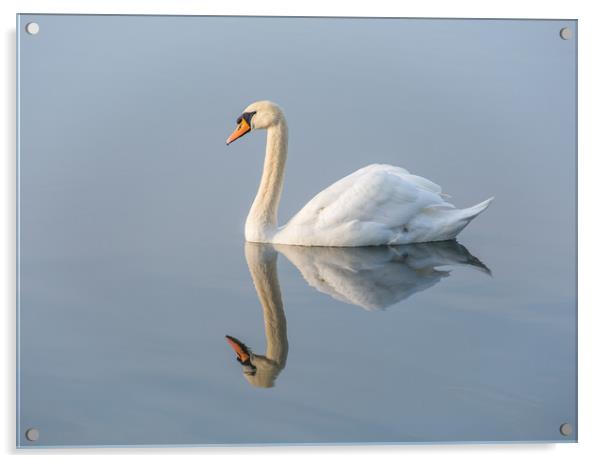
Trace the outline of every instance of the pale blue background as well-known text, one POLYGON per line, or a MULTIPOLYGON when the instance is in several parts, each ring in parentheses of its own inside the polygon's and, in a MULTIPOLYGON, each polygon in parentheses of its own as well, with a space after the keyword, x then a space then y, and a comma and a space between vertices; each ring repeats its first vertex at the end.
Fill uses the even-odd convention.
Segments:
POLYGON ((576 21, 245 18, 24 15, 19 18, 20 276, 18 433, 20 445, 141 445, 229 443, 569 440, 557 432, 561 423, 570 422, 576 431, 576 99, 576 40, 560 40, 560 27, 576 28, 576 21), (369 312, 334 300, 310 288, 291 264, 280 256, 279 273, 287 318, 290 349, 286 368, 270 391, 250 388, 222 337, 231 333, 263 353, 264 340, 262 314, 243 256, 243 224, 260 176, 265 134, 251 134, 228 148, 224 142, 242 109, 256 99, 272 99, 285 109, 290 127, 289 159, 280 216, 285 221, 320 189, 361 166, 374 162, 397 164, 440 183, 458 206, 469 206, 495 195, 494 205, 460 235, 460 242, 492 269, 493 277, 459 267, 443 282, 381 312, 369 312), (22 437, 28 427, 40 428, 40 441, 31 444, 22 437), (40 34, 29 36, 22 29, 32 19, 40 24, 40 34))

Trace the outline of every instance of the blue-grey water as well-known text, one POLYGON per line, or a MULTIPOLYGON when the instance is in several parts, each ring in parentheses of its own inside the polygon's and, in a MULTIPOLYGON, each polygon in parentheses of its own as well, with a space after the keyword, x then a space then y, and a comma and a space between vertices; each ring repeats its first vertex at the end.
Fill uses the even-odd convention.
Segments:
POLYGON ((19 207, 18 446, 187 445, 203 444, 497 441, 574 441, 576 437, 576 99, 576 21, 318 19, 24 15, 19 18, 19 207), (399 165, 441 184, 457 206, 467 207, 495 195, 493 204, 452 242, 401 247, 341 250, 245 245, 242 227, 260 177, 265 133, 252 133, 227 148, 224 142, 244 106, 257 99, 270 99, 284 107, 290 127, 289 159, 280 216, 284 222, 318 191, 361 166, 376 162, 399 165), (253 351, 251 364, 240 365, 224 336, 233 336, 253 351), (33 19, 41 25, 39 35, 27 35, 22 28, 33 19), (574 39, 561 40, 559 29, 571 26, 574 39), (30 427, 40 431, 37 442, 24 438, 30 427), (564 422, 574 427, 570 437, 558 432, 564 422))

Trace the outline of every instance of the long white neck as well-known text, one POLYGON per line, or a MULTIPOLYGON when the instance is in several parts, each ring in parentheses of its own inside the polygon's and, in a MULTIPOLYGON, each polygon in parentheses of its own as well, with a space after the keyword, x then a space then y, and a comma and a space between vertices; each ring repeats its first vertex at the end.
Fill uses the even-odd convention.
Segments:
POLYGON ((266 153, 261 181, 254 201, 248 214, 245 226, 245 237, 247 241, 256 242, 269 242, 278 225, 277 215, 284 178, 284 172, 287 155, 288 135, 288 129, 285 119, 281 118, 279 122, 267 129, 266 153))
POLYGON ((245 255, 257 294, 263 310, 264 323, 266 342, 266 351, 265 355, 254 354, 253 361, 257 368, 256 375, 245 377, 251 384, 261 387, 271 387, 279 373, 285 368, 288 352, 287 325, 278 278, 277 267, 277 251, 270 245, 246 242, 245 247, 245 255))

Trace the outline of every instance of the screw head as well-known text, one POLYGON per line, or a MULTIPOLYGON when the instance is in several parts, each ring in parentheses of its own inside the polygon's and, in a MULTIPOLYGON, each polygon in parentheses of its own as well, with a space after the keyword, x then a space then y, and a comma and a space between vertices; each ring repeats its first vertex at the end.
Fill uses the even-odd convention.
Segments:
POLYGON ((573 432, 572 427, 570 423, 564 423, 560 426, 559 430, 562 436, 570 436, 572 433, 573 432))
POLYGON ((30 428, 26 430, 25 435, 26 439, 33 442, 37 441, 39 438, 39 430, 35 428, 30 428))
POLYGON ((37 35, 40 29, 39 24, 35 22, 29 22, 25 27, 26 32, 31 35, 37 35))
POLYGON ((560 30, 560 37, 564 40, 569 40, 572 38, 573 34, 572 30, 570 28, 566 27, 565 27, 560 30))

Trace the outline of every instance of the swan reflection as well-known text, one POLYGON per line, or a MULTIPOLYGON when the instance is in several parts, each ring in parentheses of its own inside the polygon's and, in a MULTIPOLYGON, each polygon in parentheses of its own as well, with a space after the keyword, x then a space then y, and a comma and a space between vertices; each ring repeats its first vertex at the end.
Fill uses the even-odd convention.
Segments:
POLYGON ((288 345, 286 321, 277 272, 277 253, 271 245, 246 242, 245 247, 245 256, 263 313, 266 342, 266 350, 265 355, 255 354, 241 341, 231 336, 226 336, 227 341, 236 353, 238 361, 241 365, 245 379, 253 386, 266 388, 274 386, 275 379, 285 366, 288 352, 288 345))
POLYGON ((277 376, 285 368, 288 351, 287 326, 277 272, 277 256, 280 252, 297 268, 310 286, 338 300, 370 310, 380 310, 406 299, 416 293, 432 287, 442 279, 450 275, 451 271, 437 268, 443 266, 467 266, 488 274, 491 270, 464 247, 455 241, 446 241, 386 247, 334 248, 245 243, 245 256, 263 313, 266 342, 266 350, 264 355, 257 354, 237 338, 227 335, 226 340, 235 352, 246 380, 255 387, 273 387, 277 376))
POLYGON ((455 265, 466 265, 489 274, 490 270, 463 246, 454 240, 398 246, 360 247, 353 248, 319 247, 306 247, 282 245, 275 245, 276 249, 287 257, 290 262, 295 265, 309 285, 317 290, 343 302, 361 307, 367 310, 380 310, 406 299, 412 295, 430 288, 444 278, 450 275, 450 271, 441 270, 436 267, 455 265))

